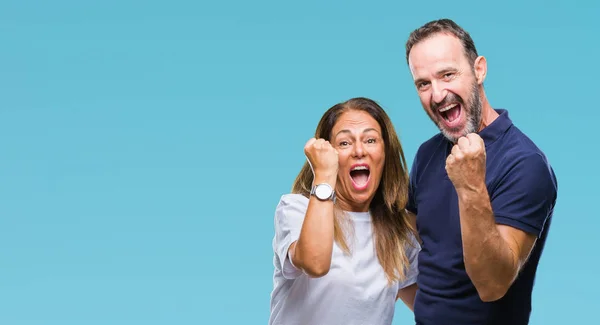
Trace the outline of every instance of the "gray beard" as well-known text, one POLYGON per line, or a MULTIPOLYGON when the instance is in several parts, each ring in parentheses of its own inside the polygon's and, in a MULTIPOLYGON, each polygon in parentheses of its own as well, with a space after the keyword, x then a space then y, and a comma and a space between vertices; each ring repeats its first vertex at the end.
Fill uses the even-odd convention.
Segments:
POLYGON ((467 115, 465 128, 462 133, 459 137, 454 136, 448 132, 441 126, 442 122, 437 123, 437 125, 442 134, 450 141, 455 144, 461 136, 465 136, 470 133, 474 133, 478 131, 480 124, 481 120, 482 108, 482 104, 479 92, 477 83, 473 83, 472 90, 470 98, 468 99, 463 108, 465 111, 464 113, 467 115))

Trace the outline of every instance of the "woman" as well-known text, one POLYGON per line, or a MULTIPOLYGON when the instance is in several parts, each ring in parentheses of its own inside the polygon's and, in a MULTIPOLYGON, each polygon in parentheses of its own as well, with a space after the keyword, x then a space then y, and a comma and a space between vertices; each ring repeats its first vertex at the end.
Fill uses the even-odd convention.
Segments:
POLYGON ((400 297, 411 310, 416 290, 417 256, 419 248, 405 209, 408 190, 408 176, 402 148, 389 117, 378 104, 368 98, 355 98, 334 106, 325 113, 318 125, 315 137, 307 142, 304 149, 307 159, 295 181, 291 194, 283 195, 276 209, 275 217, 274 258, 274 288, 271 298, 271 314, 269 324, 391 324, 396 300, 400 297))

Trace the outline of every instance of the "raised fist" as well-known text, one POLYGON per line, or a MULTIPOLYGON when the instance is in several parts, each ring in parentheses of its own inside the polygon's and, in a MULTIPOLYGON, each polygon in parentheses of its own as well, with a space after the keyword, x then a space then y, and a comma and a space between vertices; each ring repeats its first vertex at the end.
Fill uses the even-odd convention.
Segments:
POLYGON ((337 150, 327 141, 323 139, 318 139, 312 138, 305 144, 304 151, 306 156, 311 167, 316 180, 325 181, 336 181, 339 166, 337 150))
POLYGON ((449 177, 457 191, 464 190, 481 190, 483 185, 485 188, 486 160, 486 154, 484 141, 480 136, 474 133, 470 133, 465 137, 458 138, 457 144, 453 146, 451 153, 447 158, 445 167, 449 177))

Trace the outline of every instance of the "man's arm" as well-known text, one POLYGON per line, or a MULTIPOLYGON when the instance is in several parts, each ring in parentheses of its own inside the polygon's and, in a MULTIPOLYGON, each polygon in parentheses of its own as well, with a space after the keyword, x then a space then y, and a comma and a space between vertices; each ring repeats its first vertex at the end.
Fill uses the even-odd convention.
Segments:
POLYGON ((446 170, 455 187, 458 197, 464 264, 468 274, 483 301, 494 301, 503 297, 514 281, 533 248, 556 199, 556 183, 554 177, 542 156, 534 153, 511 160, 508 174, 501 178, 495 189, 493 198, 489 197, 485 180, 486 176, 486 154, 484 141, 477 134, 470 134, 465 137, 460 138, 446 161, 446 170))
POLYGON ((478 291, 480 298, 484 301, 494 301, 503 297, 517 276, 522 266, 526 261, 535 243, 537 236, 509 226, 496 224, 487 190, 485 186, 477 191, 469 191, 465 190, 458 192, 459 209, 464 259, 466 271, 478 291))

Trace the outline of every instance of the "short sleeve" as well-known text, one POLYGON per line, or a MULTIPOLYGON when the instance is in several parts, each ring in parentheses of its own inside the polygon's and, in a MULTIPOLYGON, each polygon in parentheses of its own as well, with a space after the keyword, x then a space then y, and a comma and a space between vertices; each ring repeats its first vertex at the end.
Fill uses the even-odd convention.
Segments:
POLYGON ((420 245, 415 236, 411 234, 411 238, 412 244, 407 246, 407 256, 409 260, 409 266, 406 272, 406 279, 399 285, 399 289, 402 289, 416 283, 418 274, 418 256, 421 249, 420 245))
POLYGON ((537 153, 527 155, 508 165, 508 170, 496 186, 491 194, 491 204, 497 223, 514 227, 539 237, 548 218, 552 215, 557 195, 557 182, 553 171, 542 154, 537 153))
POLYGON ((308 205, 308 198, 298 194, 284 194, 276 208, 275 215, 275 235, 273 241, 273 247, 277 262, 277 267, 281 270, 284 277, 288 279, 294 279, 303 273, 293 265, 289 257, 288 252, 290 245, 294 242, 298 240, 308 205))

